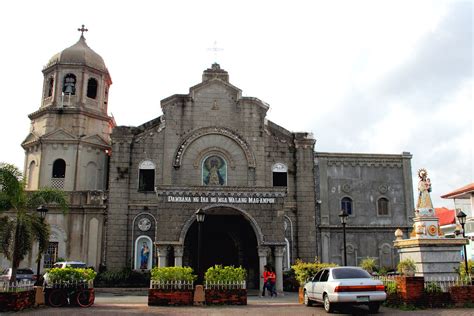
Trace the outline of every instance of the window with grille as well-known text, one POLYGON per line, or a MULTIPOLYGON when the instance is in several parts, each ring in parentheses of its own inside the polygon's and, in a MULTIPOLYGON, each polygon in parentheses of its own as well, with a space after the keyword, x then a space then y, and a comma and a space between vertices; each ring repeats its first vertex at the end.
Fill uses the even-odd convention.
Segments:
POLYGON ((52 268, 53 264, 57 261, 58 257, 58 253, 59 243, 57 242, 49 242, 48 247, 44 255, 44 262, 43 269, 52 268))

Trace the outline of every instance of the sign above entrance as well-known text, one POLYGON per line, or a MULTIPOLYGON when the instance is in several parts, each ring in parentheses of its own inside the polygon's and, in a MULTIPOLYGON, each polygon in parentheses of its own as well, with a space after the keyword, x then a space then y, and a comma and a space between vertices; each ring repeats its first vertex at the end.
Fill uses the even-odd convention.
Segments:
POLYGON ((265 191, 245 190, 245 188, 220 187, 215 190, 202 190, 202 187, 194 189, 195 188, 182 188, 165 189, 162 187, 155 188, 157 196, 163 197, 163 202, 174 203, 205 203, 228 204, 273 204, 281 202, 277 199, 286 197, 286 189, 276 188, 265 188, 265 191))
POLYGON ((235 204, 272 204, 276 203, 276 198, 252 197, 223 197, 187 196, 178 196, 166 195, 166 202, 191 203, 204 203, 235 204))

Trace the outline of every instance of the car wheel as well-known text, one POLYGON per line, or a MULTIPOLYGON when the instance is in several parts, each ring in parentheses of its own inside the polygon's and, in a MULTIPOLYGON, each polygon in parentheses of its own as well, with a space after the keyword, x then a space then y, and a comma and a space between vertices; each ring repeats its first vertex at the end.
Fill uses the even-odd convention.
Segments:
POLYGON ((327 294, 324 294, 324 308, 327 313, 332 313, 334 310, 334 304, 329 301, 329 298, 327 294))
POLYGON ((369 312, 372 313, 378 313, 380 306, 380 302, 372 302, 374 303, 369 303, 369 312))
POLYGON ((313 304, 311 300, 310 300, 306 291, 304 293, 304 304, 307 306, 312 306, 313 304))

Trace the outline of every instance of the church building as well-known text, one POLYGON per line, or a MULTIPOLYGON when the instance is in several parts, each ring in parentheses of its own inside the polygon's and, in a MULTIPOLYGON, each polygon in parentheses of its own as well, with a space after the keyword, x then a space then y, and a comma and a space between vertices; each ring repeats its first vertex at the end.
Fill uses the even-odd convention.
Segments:
MULTIPOLYGON (((97 268, 117 269, 127 267, 138 270, 148 270, 155 266, 190 266, 197 270, 198 212, 205 215, 202 223, 203 271, 215 264, 242 266, 247 270, 247 288, 259 288, 264 264, 271 264, 277 272, 277 289, 282 290, 283 273, 297 260, 341 263, 345 249, 349 265, 357 265, 366 257, 376 258, 380 266, 395 267, 398 256, 392 245, 395 230, 400 227, 407 235, 413 212, 413 194, 411 174, 411 155, 328 153, 317 151, 315 138, 311 133, 291 132, 267 119, 268 104, 257 98, 244 96, 241 89, 231 84, 229 73, 216 63, 202 73, 202 81, 191 87, 187 93, 168 96, 161 101, 162 114, 138 126, 119 126, 108 113, 108 94, 112 81, 104 60, 87 45, 82 27, 80 41, 51 58, 43 70, 44 80, 40 109, 29 115, 31 126, 29 133, 22 145, 25 151, 25 172, 29 191, 48 186, 64 190, 69 196, 70 210, 66 215, 51 205, 46 219, 52 228, 50 247, 43 257, 42 268, 50 267, 59 258, 82 261, 97 268), (343 208, 348 214, 346 232, 347 245, 344 250, 339 214, 343 208)), ((34 252, 24 265, 34 266, 34 252)))

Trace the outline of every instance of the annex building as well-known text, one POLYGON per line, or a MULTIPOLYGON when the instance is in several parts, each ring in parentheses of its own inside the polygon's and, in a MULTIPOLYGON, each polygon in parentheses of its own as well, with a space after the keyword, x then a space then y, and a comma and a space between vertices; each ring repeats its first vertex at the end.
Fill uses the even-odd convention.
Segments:
MULTIPOLYGON (((49 249, 43 258, 42 267, 49 267, 59 258, 83 261, 94 267, 104 266, 108 269, 128 267, 139 270, 147 270, 154 266, 186 265, 197 268, 197 225, 195 213, 200 209, 206 214, 203 224, 203 268, 216 264, 244 266, 248 272, 248 288, 257 288, 264 264, 271 263, 277 271, 277 288, 282 289, 282 272, 298 259, 342 263, 343 246, 339 212, 344 208, 349 214, 347 229, 347 252, 349 265, 357 265, 365 257, 376 257, 380 266, 394 267, 398 259, 392 244, 395 229, 402 228, 407 235, 413 212, 413 194, 411 174, 411 154, 405 153, 399 155, 334 153, 317 152, 316 139, 309 133, 293 133, 266 118, 269 105, 257 98, 243 96, 242 90, 231 84, 228 73, 216 63, 202 73, 202 81, 189 88, 188 93, 169 96, 161 101, 162 114, 138 126, 118 126, 109 113, 108 95, 112 80, 103 59, 86 44, 82 34, 78 42, 52 57, 43 70, 44 80, 41 103, 37 111, 29 115, 31 126, 30 131, 22 145, 25 151, 25 172, 29 191, 48 186, 64 190, 69 195, 70 211, 65 215, 51 205, 46 220, 51 224, 52 232, 49 249)), ((34 252, 25 265, 34 266, 34 252)))

